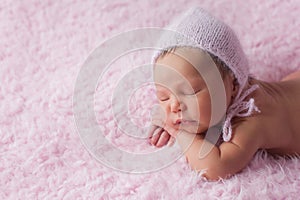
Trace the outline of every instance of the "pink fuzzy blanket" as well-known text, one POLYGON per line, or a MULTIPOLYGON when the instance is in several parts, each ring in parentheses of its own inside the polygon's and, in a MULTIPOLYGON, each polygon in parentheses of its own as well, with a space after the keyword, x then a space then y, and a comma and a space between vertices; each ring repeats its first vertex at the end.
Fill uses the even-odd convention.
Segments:
MULTIPOLYGON (((164 167, 151 172, 135 173, 121 172, 98 162, 93 152, 89 153, 83 144, 78 129, 78 124, 74 118, 73 100, 75 84, 83 64, 94 49, 98 47, 104 40, 123 32, 142 27, 163 27, 171 21, 172 17, 191 7, 196 5, 204 8, 230 25, 236 32, 249 59, 252 75, 269 81, 278 80, 289 73, 300 69, 300 3, 296 0, 285 1, 255 0, 251 1, 227 0, 214 1, 204 0, 150 1, 143 0, 134 2, 129 0, 97 1, 63 0, 64 1, 38 0, 17 1, 4 0, 0 1, 0 199, 297 199, 300 194, 300 159, 274 158, 262 151, 257 153, 248 167, 238 174, 229 179, 217 182, 207 182, 191 172, 183 157, 164 167)), ((123 62, 121 69, 109 71, 99 84, 95 97, 95 111, 100 132, 115 146, 124 151, 144 153, 159 151, 148 145, 145 141, 123 136, 117 129, 109 103, 111 99, 103 89, 115 89, 112 84, 120 74, 131 68, 123 63, 135 64, 143 60, 137 56, 123 62)), ((148 121, 143 116, 148 116, 142 105, 148 106, 145 90, 136 91, 131 99, 142 103, 130 109, 143 117, 132 118, 136 124, 148 121)), ((97 151, 99 155, 105 156, 105 151, 97 151)), ((121 163, 120 158, 114 162, 121 163)), ((146 159, 144 164, 152 161, 146 159)))

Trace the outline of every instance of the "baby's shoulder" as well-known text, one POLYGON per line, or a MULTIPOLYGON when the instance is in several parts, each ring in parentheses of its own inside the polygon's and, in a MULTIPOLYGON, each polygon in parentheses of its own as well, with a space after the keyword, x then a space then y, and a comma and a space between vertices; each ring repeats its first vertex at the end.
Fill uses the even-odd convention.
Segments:
POLYGON ((257 116, 251 116, 253 117, 242 118, 238 118, 234 119, 233 128, 232 127, 233 133, 232 142, 238 145, 247 148, 252 147, 260 148, 264 139, 264 127, 257 116))
POLYGON ((290 124, 284 115, 276 113, 277 111, 272 114, 261 113, 251 117, 246 118, 242 120, 234 125, 234 134, 232 139, 234 143, 236 143, 241 146, 248 148, 251 146, 253 146, 258 149, 267 149, 276 148, 280 147, 285 146, 289 143, 293 134, 291 130, 290 124))

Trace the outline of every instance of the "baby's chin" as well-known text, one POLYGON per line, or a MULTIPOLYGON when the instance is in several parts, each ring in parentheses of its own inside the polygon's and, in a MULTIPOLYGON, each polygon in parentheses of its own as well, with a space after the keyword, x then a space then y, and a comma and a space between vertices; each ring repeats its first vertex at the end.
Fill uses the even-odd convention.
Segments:
POLYGON ((206 132, 207 131, 207 127, 199 125, 190 125, 178 124, 180 125, 176 125, 176 127, 173 127, 177 130, 182 130, 189 133, 194 134, 201 134, 206 132))

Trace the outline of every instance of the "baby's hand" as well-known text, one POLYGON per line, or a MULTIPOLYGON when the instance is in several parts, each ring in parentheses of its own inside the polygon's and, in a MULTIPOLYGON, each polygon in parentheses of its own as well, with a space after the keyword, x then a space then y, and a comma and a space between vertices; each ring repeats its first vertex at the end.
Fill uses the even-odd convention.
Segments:
POLYGON ((154 124, 150 126, 149 132, 149 136, 150 144, 151 144, 157 147, 161 147, 165 145, 172 146, 174 144, 175 140, 175 138, 168 133, 165 129, 160 126, 154 124))
POLYGON ((157 107, 153 107, 152 114, 152 124, 149 130, 148 137, 149 135, 150 144, 151 144, 157 147, 161 147, 167 144, 168 146, 172 146, 175 141, 175 131, 172 129, 167 127, 165 123, 165 114, 161 108, 162 107, 156 106, 157 107))

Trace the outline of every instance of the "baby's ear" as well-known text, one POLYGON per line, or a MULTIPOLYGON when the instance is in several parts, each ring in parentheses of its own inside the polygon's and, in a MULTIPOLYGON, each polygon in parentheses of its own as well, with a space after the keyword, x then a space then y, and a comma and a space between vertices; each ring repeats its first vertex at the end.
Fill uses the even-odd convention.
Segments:
POLYGON ((233 95, 236 96, 239 89, 239 84, 237 80, 237 78, 235 78, 234 74, 233 77, 233 83, 232 81, 233 85, 233 89, 232 92, 233 90, 233 95))
POLYGON ((236 96, 239 89, 239 84, 237 79, 233 73, 233 72, 230 71, 228 74, 228 77, 232 87, 232 96, 234 97, 236 96))

